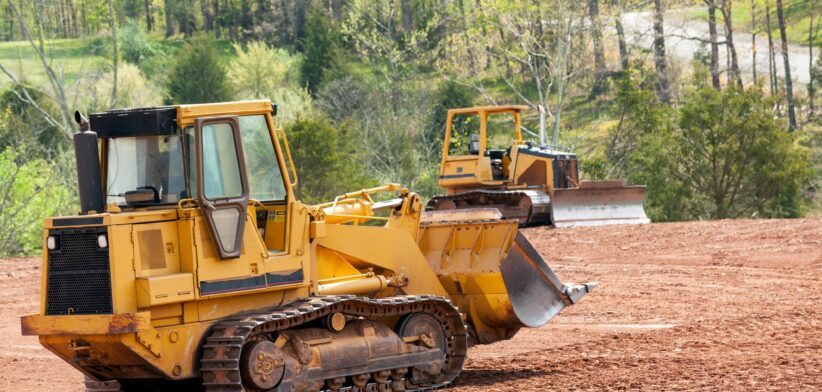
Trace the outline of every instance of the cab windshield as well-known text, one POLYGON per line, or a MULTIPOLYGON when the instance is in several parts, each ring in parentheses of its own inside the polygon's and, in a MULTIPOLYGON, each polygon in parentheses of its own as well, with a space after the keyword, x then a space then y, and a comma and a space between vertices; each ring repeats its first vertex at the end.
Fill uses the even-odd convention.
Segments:
POLYGON ((175 204, 186 195, 181 136, 176 135, 157 135, 153 136, 127 137, 109 139, 108 144, 106 185, 107 203, 126 204, 126 192, 151 192, 157 196, 149 204, 175 204))

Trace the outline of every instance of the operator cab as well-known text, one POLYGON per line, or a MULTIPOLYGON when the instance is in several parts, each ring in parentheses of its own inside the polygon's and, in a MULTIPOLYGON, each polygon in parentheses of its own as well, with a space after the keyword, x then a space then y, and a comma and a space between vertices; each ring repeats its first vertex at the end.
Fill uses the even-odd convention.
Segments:
POLYGON ((284 165, 273 124, 276 107, 266 103, 260 111, 243 115, 228 115, 223 117, 187 118, 180 114, 181 107, 176 106, 107 111, 89 115, 90 128, 99 140, 104 209, 109 212, 195 207, 201 208, 208 221, 222 258, 239 256, 245 213, 250 212, 255 219, 257 230, 269 249, 275 251, 285 251, 285 220, 290 187, 287 176, 281 169, 284 165))
POLYGON ((510 165, 512 161, 511 150, 523 144, 520 126, 520 114, 527 106, 509 105, 507 106, 479 107, 449 110, 446 128, 446 142, 443 148, 443 164, 441 165, 440 182, 442 187, 471 187, 479 184, 500 185, 511 181, 510 175, 511 171, 510 165))

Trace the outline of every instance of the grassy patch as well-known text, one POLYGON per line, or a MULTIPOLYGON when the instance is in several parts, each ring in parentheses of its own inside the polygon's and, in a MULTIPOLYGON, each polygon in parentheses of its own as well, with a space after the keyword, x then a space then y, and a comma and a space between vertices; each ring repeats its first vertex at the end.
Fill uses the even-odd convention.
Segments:
MULTIPOLYGON (((71 86, 85 74, 105 65, 109 60, 99 56, 92 55, 82 39, 61 39, 46 42, 45 50, 53 68, 58 75, 64 78, 67 86, 71 86)), ((16 41, 14 42, 0 42, 0 63, 19 80, 40 88, 49 87, 49 82, 45 71, 35 51, 27 41, 16 41)), ((0 89, 12 82, 3 74, 0 78, 0 89)))

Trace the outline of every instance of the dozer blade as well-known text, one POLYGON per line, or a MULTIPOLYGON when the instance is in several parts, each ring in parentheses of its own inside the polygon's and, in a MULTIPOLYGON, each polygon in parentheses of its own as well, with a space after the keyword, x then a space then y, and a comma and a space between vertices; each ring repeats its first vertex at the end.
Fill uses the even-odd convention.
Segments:
POLYGON ((651 223, 646 214, 643 205, 646 188, 642 186, 624 186, 622 181, 586 181, 580 183, 580 188, 555 189, 552 199, 553 223, 555 227, 592 226, 619 224, 640 224, 651 223))
POLYGON ((547 323, 564 308, 577 302, 586 294, 598 285, 597 281, 584 284, 563 284, 539 254, 522 234, 518 232, 507 257, 499 267, 504 281, 513 310, 517 318, 526 327, 538 327, 547 323))

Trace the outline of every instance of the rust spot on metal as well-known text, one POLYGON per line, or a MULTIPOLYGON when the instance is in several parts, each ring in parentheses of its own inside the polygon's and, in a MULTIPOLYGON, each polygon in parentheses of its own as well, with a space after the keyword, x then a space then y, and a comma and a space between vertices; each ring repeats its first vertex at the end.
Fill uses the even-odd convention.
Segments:
POLYGON ((118 315, 114 315, 112 319, 109 323, 108 329, 110 334, 121 334, 135 332, 138 328, 139 322, 139 318, 134 314, 122 314, 118 315))

